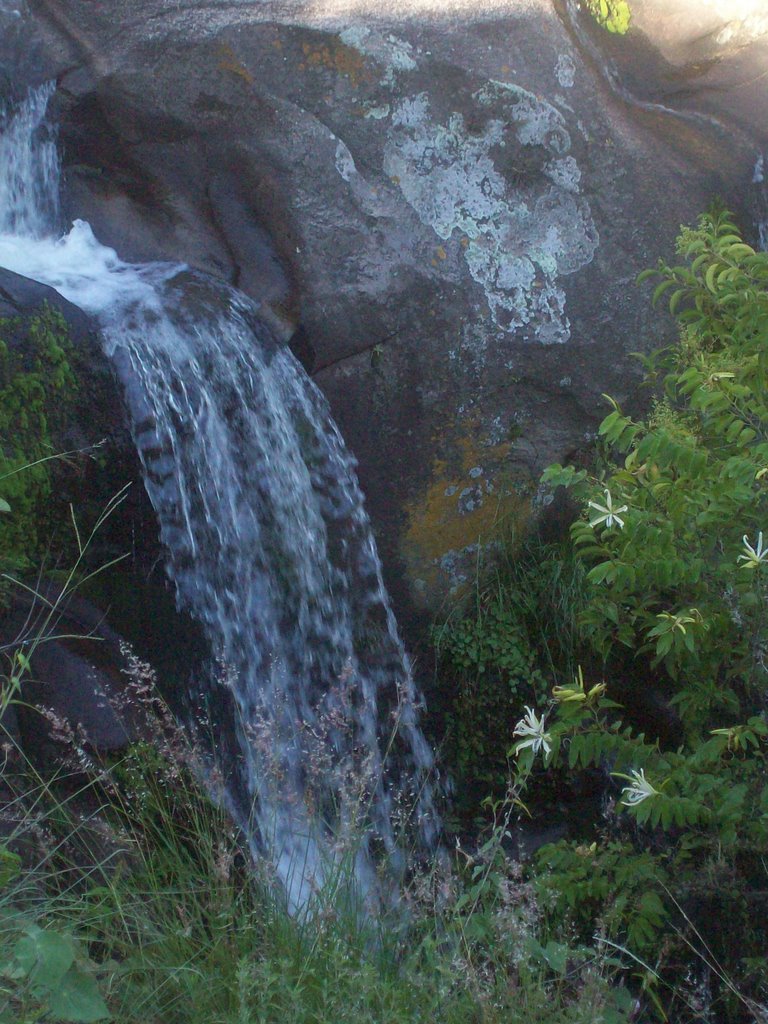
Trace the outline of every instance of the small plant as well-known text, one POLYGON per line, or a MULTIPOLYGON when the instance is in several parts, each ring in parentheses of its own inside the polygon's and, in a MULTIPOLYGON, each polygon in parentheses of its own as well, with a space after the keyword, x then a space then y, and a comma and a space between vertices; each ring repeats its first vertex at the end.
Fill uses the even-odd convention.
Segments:
POLYGON ((19 1019, 31 1021, 45 1019, 87 1024, 108 1019, 110 1015, 93 976, 94 965, 83 952, 81 945, 68 934, 26 922, 20 936, 5 955, 0 951, 0 980, 0 996, 11 996, 19 1019))
POLYGON ((433 631, 444 687, 450 678, 452 691, 446 717, 452 761, 457 765, 464 806, 476 808, 483 796, 504 794, 508 772, 506 736, 524 704, 538 701, 545 691, 544 678, 538 670, 536 658, 516 606, 505 602, 502 594, 491 591, 480 596, 473 614, 455 618, 433 631))
POLYGON ((586 8, 599 25, 614 34, 625 35, 629 29, 631 18, 630 4, 626 0, 585 0, 586 8))

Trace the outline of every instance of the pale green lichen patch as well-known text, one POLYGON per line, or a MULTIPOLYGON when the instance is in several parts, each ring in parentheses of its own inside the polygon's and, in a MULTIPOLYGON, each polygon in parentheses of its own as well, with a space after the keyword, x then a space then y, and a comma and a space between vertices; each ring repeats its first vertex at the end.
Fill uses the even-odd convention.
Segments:
POLYGON ((390 114, 390 108, 389 104, 385 104, 381 105, 365 107, 364 115, 366 119, 381 120, 386 119, 390 114))
POLYGON ((566 342, 571 334, 565 311, 565 294, 557 279, 579 269, 592 259, 599 240, 587 201, 580 193, 580 170, 570 152, 570 137, 561 114, 549 103, 515 86, 493 81, 472 96, 478 107, 488 111, 481 130, 469 130, 462 113, 451 113, 442 124, 433 117, 431 100, 425 92, 403 100, 392 110, 392 124, 384 155, 384 169, 423 222, 445 241, 456 234, 468 240, 461 247, 472 278, 482 287, 496 326, 546 344, 566 342), (498 154, 507 154, 511 163, 526 146, 544 154, 534 171, 513 182, 497 165, 498 154))
POLYGON ((338 172, 345 181, 349 182, 353 175, 357 173, 357 169, 351 153, 349 149, 343 141, 339 139, 337 143, 335 155, 335 165, 338 172))
POLYGON ((555 68, 555 72, 559 85, 564 88, 572 88, 575 80, 576 65, 571 56, 567 54, 559 54, 555 68))

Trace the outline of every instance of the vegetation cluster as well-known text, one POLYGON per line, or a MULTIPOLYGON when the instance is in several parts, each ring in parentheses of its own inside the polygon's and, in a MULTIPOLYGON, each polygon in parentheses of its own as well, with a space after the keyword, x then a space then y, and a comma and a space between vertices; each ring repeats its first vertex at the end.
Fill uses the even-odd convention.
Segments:
POLYGON ((631 19, 631 9, 627 0, 585 0, 586 7, 590 14, 601 27, 614 34, 623 35, 629 30, 631 19))
POLYGON ((383 906, 377 915, 362 914, 363 897, 353 878, 354 848, 327 868, 325 881, 299 911, 291 910, 269 864, 252 853, 224 809, 210 799, 215 780, 210 767, 158 697, 153 671, 128 652, 126 699, 146 713, 147 736, 117 759, 97 761, 73 732, 62 728, 60 769, 54 778, 42 776, 31 763, 6 750, 5 785, 14 793, 3 810, 3 825, 12 829, 0 848, 0 1022, 116 1022, 127 1024, 256 1024, 343 1022, 504 1022, 514 1019, 537 1024, 592 1024, 596 1010, 607 1024, 621 1024, 633 1000, 616 978, 613 957, 543 939, 541 908, 519 865, 505 857, 500 843, 508 823, 500 820, 487 841, 471 854, 459 849, 450 860, 412 872, 397 906, 383 906))
MULTIPOLYGON (((651 407, 644 419, 632 419, 611 397, 591 469, 555 465, 544 471, 540 499, 565 487, 576 509, 569 536, 561 545, 533 546, 495 568, 469 620, 484 633, 487 610, 502 601, 528 656, 533 649, 549 680, 548 697, 508 704, 504 733, 520 739, 507 745, 509 779, 530 807, 544 806, 554 784, 561 803, 575 803, 586 789, 597 796, 592 826, 539 850, 530 871, 555 936, 619 948, 635 965, 638 980, 662 1019, 763 1020, 766 1001, 768 790, 766 766, 768 549, 763 540, 768 505, 768 256, 746 245, 728 213, 716 209, 678 237, 679 266, 663 263, 645 275, 659 278, 653 301, 667 299, 680 328, 679 342, 642 359, 651 407)), ((466 633, 466 619, 448 623, 440 649, 452 666, 459 707, 476 688, 474 675, 455 657, 456 639, 466 633)), ((482 739, 459 755, 459 765, 484 778, 482 739)))

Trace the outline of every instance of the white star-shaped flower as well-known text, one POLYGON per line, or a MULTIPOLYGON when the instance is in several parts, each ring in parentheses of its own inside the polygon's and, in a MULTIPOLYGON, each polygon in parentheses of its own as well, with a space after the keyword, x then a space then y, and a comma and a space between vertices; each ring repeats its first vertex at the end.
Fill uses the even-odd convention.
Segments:
POLYGON ((515 745, 515 754, 519 754, 524 749, 531 747, 535 756, 542 747, 547 756, 551 750, 551 735, 544 730, 545 716, 538 717, 532 708, 525 706, 526 714, 516 725, 512 735, 526 737, 515 745))
POLYGON ((611 528, 615 523, 619 528, 623 528, 624 522, 619 513, 629 510, 626 504, 622 505, 617 508, 613 508, 613 501, 609 490, 605 489, 605 504, 604 506, 592 501, 588 503, 589 507, 594 508, 600 514, 589 519, 589 522, 592 527, 605 523, 606 528, 611 528))
POLYGON ((638 770, 631 770, 629 776, 624 775, 620 776, 629 780, 631 785, 623 789, 622 794, 624 798, 621 803, 626 806, 636 806, 646 799, 659 795, 659 791, 655 789, 651 783, 645 778, 644 769, 638 770))
POLYGON ((746 533, 743 538, 743 545, 746 553, 739 555, 737 561, 744 561, 742 568, 755 569, 768 560, 768 548, 763 548, 763 534, 761 530, 758 534, 757 546, 753 547, 749 542, 746 533))

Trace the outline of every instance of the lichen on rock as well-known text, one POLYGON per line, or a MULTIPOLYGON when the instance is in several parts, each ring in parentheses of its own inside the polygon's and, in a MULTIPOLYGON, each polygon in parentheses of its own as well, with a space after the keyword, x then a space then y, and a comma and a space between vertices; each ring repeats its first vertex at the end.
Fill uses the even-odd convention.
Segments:
POLYGON ((565 293, 557 279, 590 263, 599 241, 588 202, 580 193, 580 170, 570 151, 570 137, 561 114, 549 103, 520 88, 492 81, 471 96, 482 126, 469 128, 464 114, 454 111, 443 124, 433 116, 431 99, 425 92, 400 101, 392 113, 390 132, 384 153, 384 169, 422 220, 441 240, 464 235, 464 259, 472 277, 482 288, 494 322, 505 332, 521 332, 518 337, 547 344, 567 342, 571 327, 565 312, 565 293), (516 162, 516 153, 525 148, 532 150, 516 162))

